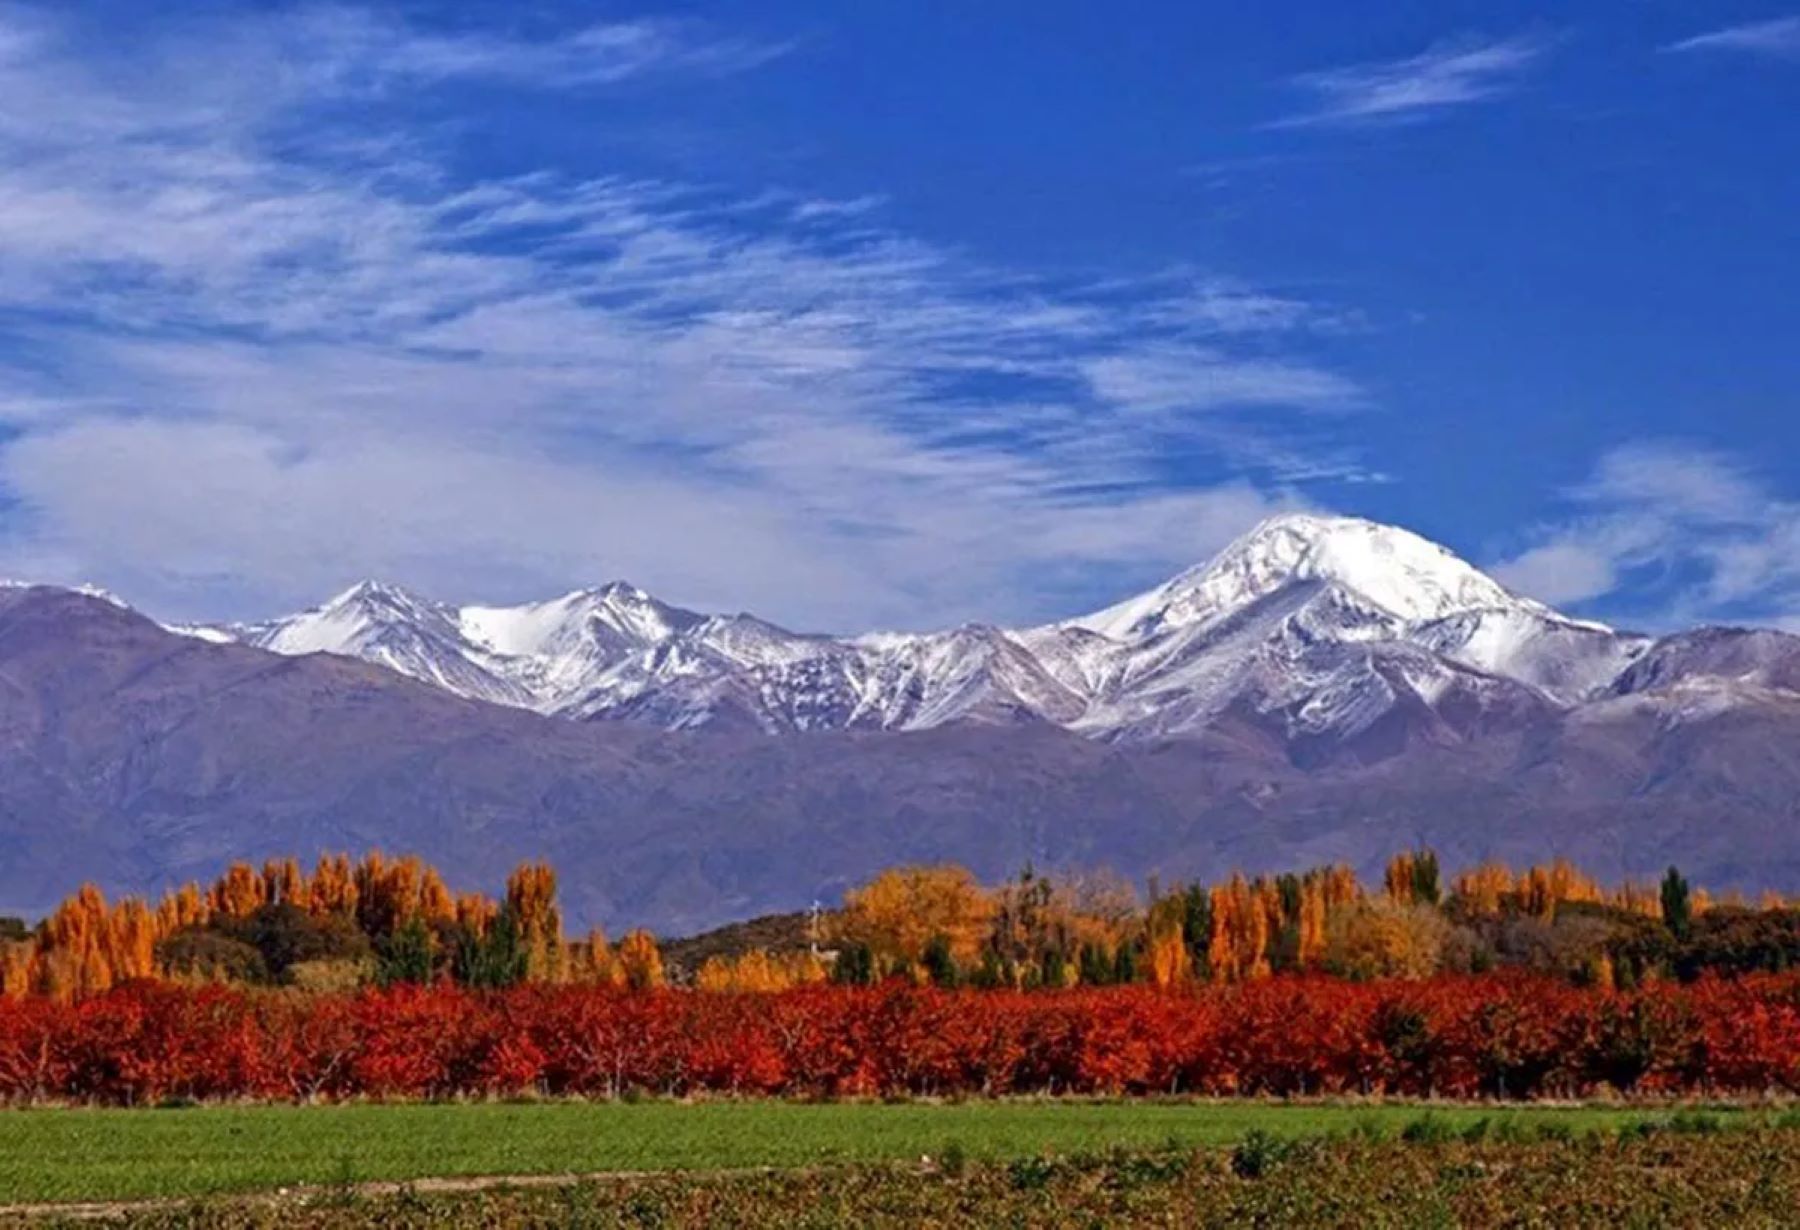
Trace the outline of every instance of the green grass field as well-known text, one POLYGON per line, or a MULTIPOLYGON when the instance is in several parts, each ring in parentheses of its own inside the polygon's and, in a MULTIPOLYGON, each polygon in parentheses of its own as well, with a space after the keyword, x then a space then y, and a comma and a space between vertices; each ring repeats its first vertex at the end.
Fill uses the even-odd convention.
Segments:
MULTIPOLYGON (((466 1104, 205 1107, 161 1110, 40 1109, 0 1111, 0 1205, 59 1201, 120 1201, 377 1181, 480 1176, 717 1170, 917 1159, 953 1147, 974 1160, 1095 1152, 1108 1148, 1233 1145, 1254 1129, 1285 1139, 1360 1131, 1394 1135, 1425 1113, 1419 1107, 1202 1103, 1016 1101, 954 1104, 800 1104, 783 1102, 466 1104)), ((1517 1121, 1528 1130, 1554 1122, 1577 1132, 1625 1126, 1646 1113, 1612 1108, 1516 1108, 1449 1107, 1430 1110, 1433 1119, 1458 1128, 1482 1118, 1517 1121)))

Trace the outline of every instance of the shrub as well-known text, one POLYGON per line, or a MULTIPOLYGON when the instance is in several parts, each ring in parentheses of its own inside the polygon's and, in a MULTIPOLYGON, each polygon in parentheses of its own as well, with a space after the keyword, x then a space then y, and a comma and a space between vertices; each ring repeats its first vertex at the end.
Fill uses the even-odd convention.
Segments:
POLYGON ((1291 1147, 1289 1142, 1279 1139, 1259 1129, 1252 1129, 1234 1149, 1231 1158, 1232 1171, 1243 1179, 1258 1179, 1264 1177, 1287 1157, 1291 1147))
POLYGON ((321 959, 298 962, 287 968, 287 983, 300 990, 315 993, 328 993, 341 994, 354 991, 372 979, 373 969, 370 960, 321 959))
POLYGON ((1440 1117, 1427 1113, 1408 1122, 1402 1130, 1401 1137, 1404 1142, 1419 1144, 1438 1144, 1447 1142, 1456 1138, 1457 1133, 1452 1125, 1440 1117))
POLYGON ((225 936, 249 945, 259 951, 269 975, 277 981, 289 981, 289 971, 298 964, 331 961, 359 962, 370 956, 369 942, 350 917, 339 915, 314 916, 286 903, 261 906, 246 918, 214 925, 225 936))
POLYGON ((157 962, 175 979, 201 982, 267 983, 270 974, 262 954, 252 945, 212 930, 194 928, 176 932, 156 947, 157 962))

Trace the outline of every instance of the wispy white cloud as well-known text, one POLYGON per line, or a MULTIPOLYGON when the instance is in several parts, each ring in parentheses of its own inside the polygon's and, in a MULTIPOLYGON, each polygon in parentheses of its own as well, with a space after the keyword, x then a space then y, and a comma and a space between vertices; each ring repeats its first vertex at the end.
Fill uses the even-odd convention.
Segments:
POLYGON ((1081 369, 1098 397, 1125 410, 1142 412, 1197 411, 1259 405, 1333 407, 1351 404, 1361 395, 1356 386, 1339 375, 1294 361, 1233 357, 1209 347, 1150 347, 1098 356, 1083 363, 1081 369))
POLYGON ((1546 42, 1526 36, 1494 41, 1443 43, 1408 58, 1354 65, 1306 73, 1291 78, 1289 84, 1310 95, 1313 103, 1302 111, 1272 122, 1271 128, 1406 121, 1420 119, 1451 107, 1492 98, 1517 88, 1524 74, 1541 60, 1548 49, 1546 42))
POLYGON ((1576 512, 1566 523, 1542 528, 1531 546, 1494 566, 1494 573, 1511 587, 1549 602, 1611 606, 1627 617, 1670 626, 1713 620, 1783 624, 1800 615, 1800 504, 1776 497, 1747 466, 1729 455, 1671 443, 1645 442, 1619 448, 1603 456, 1590 478, 1568 493, 1576 512), (1623 605, 1627 591, 1637 594, 1633 605, 1623 605))
POLYGON ((246 22, 135 51, 130 73, 102 70, 53 18, 0 11, 0 423, 12 432, 0 452, 0 570, 99 581, 168 615, 266 612, 307 601, 357 575, 384 575, 450 596, 510 598, 622 575, 684 602, 750 608, 806 625, 922 624, 1051 613, 1103 569, 1115 590, 1191 562, 1267 511, 1297 501, 1292 482, 1356 469, 1319 414, 1359 403, 1361 390, 1297 350, 1319 312, 1295 298, 1188 274, 1084 282, 1023 276, 873 224, 872 206, 771 192, 746 199, 691 185, 543 172, 503 179, 459 179, 409 127, 377 122, 375 79, 482 77, 595 89, 622 72, 716 60, 669 34, 596 52, 592 31, 539 43, 466 32, 451 40, 347 9, 246 22), (1210 453, 1214 478, 1173 486, 1163 460, 1173 439, 1210 453))
POLYGON ((888 197, 884 194, 866 194, 852 199, 838 200, 827 198, 815 198, 798 202, 793 209, 793 217, 798 220, 853 217, 871 212, 886 204, 888 197))
POLYGON ((1800 14, 1727 27, 1685 39, 1667 46, 1665 50, 1676 52, 1701 51, 1737 51, 1789 59, 1800 59, 1800 14))
POLYGON ((377 90, 459 80, 487 80, 538 89, 572 89, 613 85, 634 78, 667 73, 726 74, 756 69, 794 50, 792 41, 755 41, 727 34, 699 22, 649 18, 597 23, 533 37, 480 26, 423 29, 379 10, 338 5, 319 5, 241 22, 227 32, 228 41, 274 71, 275 79, 311 88, 344 91, 377 90))

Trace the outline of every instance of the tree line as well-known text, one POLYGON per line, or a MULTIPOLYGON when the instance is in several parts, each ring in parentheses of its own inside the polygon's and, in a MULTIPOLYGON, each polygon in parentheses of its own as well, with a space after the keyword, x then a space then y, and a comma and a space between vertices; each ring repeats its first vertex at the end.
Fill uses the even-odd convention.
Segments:
POLYGON ((231 865, 211 884, 189 883, 153 902, 133 896, 110 902, 96 885, 84 885, 35 927, 0 918, 0 995, 75 1001, 139 980, 286 986, 321 992, 400 983, 496 988, 522 983, 577 984, 645 990, 672 982, 710 992, 775 992, 826 981, 860 986, 895 979, 944 987, 1033 989, 1144 983, 1163 988, 1255 982, 1282 974, 1324 974, 1357 981, 1520 968, 1586 985, 1629 988, 1647 980, 1783 970, 1800 963, 1800 913, 1779 897, 1713 899, 1671 867, 1658 886, 1629 881, 1609 888, 1562 860, 1518 870, 1490 861, 1445 878, 1435 852, 1417 848, 1393 856, 1378 886, 1366 886, 1345 866, 1139 889, 1111 873, 1045 875, 1028 868, 999 885, 984 885, 966 869, 950 865, 890 868, 847 894, 840 909, 818 915, 799 943, 710 954, 693 968, 667 968, 656 938, 640 928, 611 943, 600 930, 565 936, 556 873, 546 863, 522 863, 497 897, 451 891, 438 871, 416 857, 325 855, 307 872, 293 858, 231 865))
POLYGON ((153 903, 134 896, 111 902, 95 884, 84 885, 34 928, 0 926, 0 995, 80 1000, 137 980, 285 985, 323 991, 373 984, 450 982, 471 987, 503 987, 526 981, 587 983, 642 989, 662 985, 664 974, 658 945, 648 931, 630 931, 615 947, 598 928, 573 941, 564 935, 555 871, 544 863, 525 863, 511 873, 499 900, 477 893, 452 894, 438 871, 415 856, 392 859, 374 851, 355 862, 346 854, 324 855, 309 874, 293 859, 270 860, 260 868, 236 862, 208 886, 190 882, 153 903))
POLYGON ((893 868, 849 894, 833 925, 840 944, 832 975, 839 982, 870 983, 897 976, 943 986, 1032 988, 1146 982, 1162 987, 1258 981, 1279 974, 1321 973, 1358 981, 1520 968, 1611 989, 1660 978, 1692 979, 1704 973, 1778 972, 1800 964, 1800 911, 1772 892, 1752 904, 1734 893, 1716 901, 1671 866, 1659 885, 1628 881, 1608 888, 1563 859, 1519 870, 1490 861, 1445 878, 1434 851, 1416 848, 1389 859, 1379 886, 1365 887, 1350 868, 1339 865, 1269 876, 1234 874, 1219 882, 1150 887, 1145 898, 1116 875, 1044 876, 1028 869, 1009 882, 988 888, 955 866, 893 868))

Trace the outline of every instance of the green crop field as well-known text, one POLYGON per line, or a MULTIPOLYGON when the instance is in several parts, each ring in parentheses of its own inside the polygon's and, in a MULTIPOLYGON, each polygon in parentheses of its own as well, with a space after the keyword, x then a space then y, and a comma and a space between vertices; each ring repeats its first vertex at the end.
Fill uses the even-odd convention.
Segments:
MULTIPOLYGON (((1616 1130, 1650 1116, 1648 1112, 1610 1108, 1357 1106, 1320 1104, 1000 1101, 941 1104, 721 1102, 227 1106, 153 1110, 41 1109, 0 1111, 0 1205, 190 1197, 308 1185, 340 1188, 374 1180, 794 1168, 844 1163, 904 1161, 948 1153, 977 1163, 1049 1155, 1095 1154, 1106 1150, 1235 1145, 1253 1131, 1288 1140, 1329 1135, 1395 1136, 1426 1114, 1437 1128, 1460 1130, 1482 1119, 1530 1134, 1616 1130)), ((1718 1115, 1721 1125, 1748 1116, 1729 1110, 1718 1115)))

